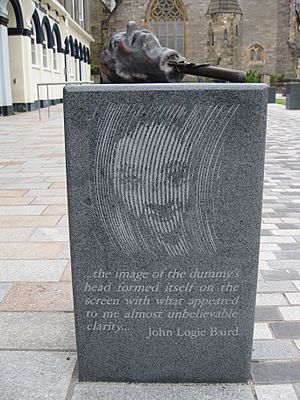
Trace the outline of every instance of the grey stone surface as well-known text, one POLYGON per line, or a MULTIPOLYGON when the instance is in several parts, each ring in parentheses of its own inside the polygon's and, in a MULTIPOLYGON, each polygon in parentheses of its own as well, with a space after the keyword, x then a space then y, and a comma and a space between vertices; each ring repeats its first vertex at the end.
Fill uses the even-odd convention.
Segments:
POLYGON ((265 339, 273 339, 273 336, 271 331, 267 323, 255 323, 254 332, 254 340, 265 339))
POLYGON ((294 385, 295 391, 300 399, 300 383, 294 385))
POLYGON ((58 313, 54 312, 50 313, 44 312, 0 312, 0 348, 5 349, 60 350, 76 350, 73 313, 58 313))
POLYGON ((276 103, 276 88, 274 87, 268 87, 268 103, 276 103))
POLYGON ((282 361, 266 362, 263 361, 259 362, 252 362, 252 378, 255 383, 272 383, 276 384, 281 383, 295 383, 300 381, 300 361, 282 361))
POLYGON ((295 292, 296 288, 292 281, 269 281, 265 282, 258 282, 258 286, 257 289, 258 293, 266 293, 271 292, 269 293, 276 292, 295 292))
POLYGON ((249 385, 199 385, 143 384, 118 384, 106 383, 88 384, 82 383, 76 385, 72 400, 89 400, 93 399, 114 400, 190 400, 255 400, 249 385))
POLYGON ((59 281, 60 277, 65 269, 68 260, 0 260, 0 282, 3 281, 18 282, 27 281, 31 282, 35 281, 39 282, 44 281, 59 281))
POLYGON ((258 400, 297 400, 297 397, 292 385, 282 384, 284 385, 257 385, 255 389, 256 389, 256 392, 258 400))
POLYGON ((283 316, 285 320, 295 321, 299 321, 300 319, 300 306, 293 306, 291 307, 279 307, 279 310, 283 316))
POLYGON ((287 83, 286 86, 286 109, 291 110, 296 110, 300 109, 300 83, 287 83))
POLYGON ((276 340, 258 340, 254 341, 253 349, 253 353, 252 360, 275 360, 290 359, 294 359, 300 357, 300 353, 295 345, 291 340, 278 339, 276 340))
POLYGON ((266 281, 281 281, 285 280, 289 281, 292 280, 296 280, 300 278, 300 277, 297 271, 293 270, 285 270, 287 271, 281 270, 267 270, 261 272, 263 276, 266 281))
POLYGON ((0 393, 1 400, 65 400, 69 384, 76 361, 76 357, 74 353, 43 352, 33 352, 21 351, 17 352, 5 351, 0 351, 0 363, 1 367, 0 380, 0 393))
POLYGON ((277 307, 273 306, 258 306, 257 308, 256 306, 255 317, 255 321, 278 321, 283 320, 283 318, 277 307))
POLYGON ((271 323, 271 327, 274 333, 277 338, 287 338, 296 339, 300 338, 300 322, 277 322, 271 323))
POLYGON ((71 248, 80 379, 134 382, 243 382, 249 379, 258 259, 265 136, 267 92, 265 85, 218 85, 179 84, 175 85, 107 85, 66 88, 64 102, 71 248))
POLYGON ((1 302, 9 291, 12 286, 12 284, 10 283, 0 283, 0 302, 1 302))

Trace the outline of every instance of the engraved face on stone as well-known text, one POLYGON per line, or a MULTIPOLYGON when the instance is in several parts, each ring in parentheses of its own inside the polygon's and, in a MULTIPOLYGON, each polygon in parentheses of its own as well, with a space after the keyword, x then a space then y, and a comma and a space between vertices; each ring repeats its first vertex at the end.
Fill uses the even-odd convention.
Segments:
POLYGON ((101 67, 102 71, 107 77, 110 82, 180 82, 183 78, 184 74, 174 71, 174 68, 168 65, 168 61, 180 57, 177 51, 162 47, 154 34, 146 29, 139 30, 135 21, 130 21, 127 25, 127 31, 118 33, 112 36, 106 49, 101 55, 101 67))
MULTIPOLYGON (((174 134, 172 138, 166 122, 162 122, 158 124, 152 124, 151 129, 161 132, 163 136, 152 143, 147 139, 148 132, 141 128, 135 137, 128 135, 121 137, 116 144, 113 171, 113 185, 116 193, 130 211, 130 216, 129 220, 138 222, 140 233, 145 228, 153 234, 160 246, 173 255, 187 252, 189 247, 181 225, 186 207, 189 184, 189 165, 187 160, 181 158, 179 149, 184 145, 184 137, 174 134)), ((143 245, 148 246, 146 239, 143 245)))
POLYGON ((121 105, 109 104, 107 108, 107 116, 101 125, 95 160, 95 213, 101 220, 101 224, 114 247, 128 254, 148 253, 157 255, 180 256, 189 254, 191 248, 198 248, 200 252, 215 252, 217 236, 215 225, 215 202, 218 198, 220 179, 222 140, 227 121, 235 114, 236 106, 226 107, 219 105, 206 105, 201 108, 188 109, 183 105, 149 105, 146 111, 143 105, 121 105))

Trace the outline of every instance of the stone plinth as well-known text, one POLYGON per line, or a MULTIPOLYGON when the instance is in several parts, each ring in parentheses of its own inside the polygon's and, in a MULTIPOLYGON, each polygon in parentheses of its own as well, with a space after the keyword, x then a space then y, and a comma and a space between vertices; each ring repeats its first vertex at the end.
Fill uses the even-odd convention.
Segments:
POLYGON ((269 104, 276 103, 276 87, 270 87, 272 86, 268 87, 268 102, 269 104))
POLYGON ((289 83, 287 84, 286 85, 286 109, 291 110, 296 110, 300 109, 300 83, 289 83))
POLYGON ((106 85, 66 88, 64 100, 71 251, 78 356, 80 379, 84 381, 165 382, 246 382, 250 377, 250 370, 259 248, 267 99, 266 85, 216 84, 208 85, 194 84, 158 85, 106 85))

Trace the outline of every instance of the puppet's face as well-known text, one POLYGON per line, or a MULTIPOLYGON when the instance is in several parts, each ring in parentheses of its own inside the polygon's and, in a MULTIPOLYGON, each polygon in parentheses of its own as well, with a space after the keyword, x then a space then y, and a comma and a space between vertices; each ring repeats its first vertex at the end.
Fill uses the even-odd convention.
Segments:
POLYGON ((176 59, 181 56, 174 50, 162 47, 155 35, 151 32, 144 29, 139 31, 136 23, 132 21, 127 24, 127 31, 115 34, 110 40, 106 50, 101 54, 101 67, 102 71, 111 82, 180 82, 184 75, 173 70, 174 68, 168 65, 168 61, 176 59))

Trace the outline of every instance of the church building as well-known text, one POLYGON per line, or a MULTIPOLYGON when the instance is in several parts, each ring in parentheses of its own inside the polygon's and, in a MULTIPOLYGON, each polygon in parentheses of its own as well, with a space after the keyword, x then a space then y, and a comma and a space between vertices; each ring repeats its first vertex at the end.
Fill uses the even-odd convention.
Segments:
POLYGON ((100 63, 99 55, 108 38, 115 32, 126 30, 127 21, 135 20, 140 27, 145 27, 157 35, 162 45, 176 49, 189 60, 196 62, 208 62, 225 67, 241 69, 246 71, 253 70, 263 74, 282 76, 287 79, 300 78, 300 34, 299 30, 300 0, 167 0, 90 0, 91 14, 91 29, 95 42, 91 45, 92 55, 92 61, 95 65, 100 63))
POLYGON ((0 115, 9 115, 14 111, 29 111, 48 104, 54 104, 62 101, 62 83, 73 81, 90 81, 90 44, 93 40, 90 34, 90 24, 88 0, 0 0, 0 115), (39 97, 37 84, 49 83, 48 90, 45 85, 39 88, 39 97))

